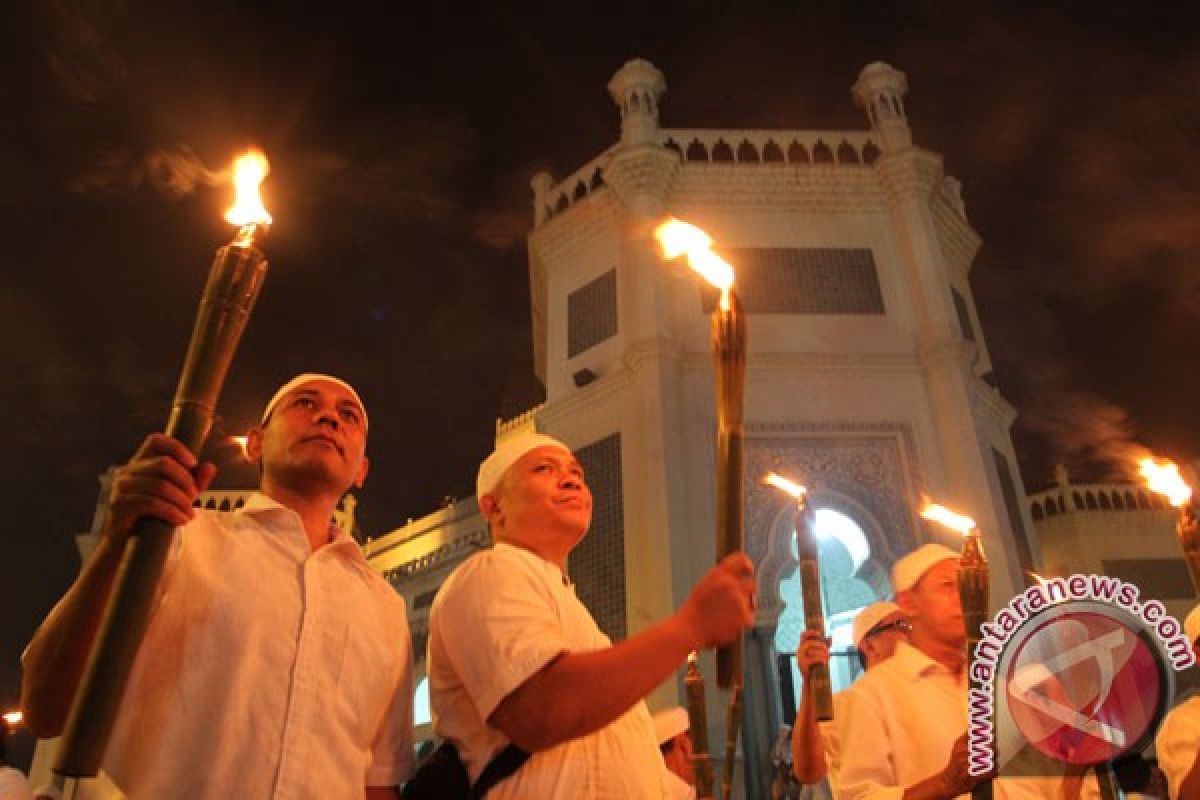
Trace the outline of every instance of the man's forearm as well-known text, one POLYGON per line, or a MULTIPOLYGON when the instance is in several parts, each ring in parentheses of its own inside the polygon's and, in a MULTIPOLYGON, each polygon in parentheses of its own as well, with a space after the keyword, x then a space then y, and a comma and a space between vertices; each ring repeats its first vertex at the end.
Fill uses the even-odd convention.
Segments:
POLYGON ((66 596, 37 630, 24 657, 21 702, 27 725, 40 739, 60 735, 102 618, 122 555, 110 546, 107 539, 102 539, 66 596))
POLYGON ((627 711, 673 674, 684 661, 694 645, 691 635, 677 615, 645 631, 608 648, 591 652, 567 653, 529 679, 500 703, 487 721, 523 749, 530 751, 542 750, 600 729, 627 711))
POLYGON ((816 784, 825 777, 828 771, 811 691, 811 681, 805 680, 801 702, 797 712, 791 742, 794 775, 799 782, 808 785, 816 784))

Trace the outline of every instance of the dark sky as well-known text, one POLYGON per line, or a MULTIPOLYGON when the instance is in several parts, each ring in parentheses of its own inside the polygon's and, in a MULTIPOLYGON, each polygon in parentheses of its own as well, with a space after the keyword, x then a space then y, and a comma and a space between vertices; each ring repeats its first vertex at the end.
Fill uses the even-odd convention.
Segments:
MULTIPOLYGON (((971 278, 1002 389, 1022 413, 1016 434, 1026 485, 1040 489, 1057 459, 1084 475, 1101 475, 1113 446, 1132 438, 1181 458, 1200 457, 1200 432, 1193 423, 1200 300, 1200 51, 1195 20, 1162 4, 1104 4, 869 2, 506 4, 280 3, 48 0, 11 9, 0 57, 0 269, 0 396, 9 434, 0 473, 5 611, 0 618, 0 702, 16 697, 19 649, 78 568, 72 536, 90 526, 98 472, 126 459, 146 432, 162 426, 211 254, 231 233, 221 218, 229 193, 209 180, 245 143, 259 143, 273 161, 266 196, 277 221, 266 247, 273 266, 223 395, 224 430, 241 433, 277 384, 306 368, 338 373, 358 385, 371 410, 374 470, 360 507, 363 528, 376 535, 433 509, 444 495, 466 496, 498 415, 509 416, 541 399, 532 371, 524 236, 530 225, 529 178, 542 168, 561 178, 617 139, 619 117, 604 88, 611 74, 631 56, 650 58, 668 77, 661 119, 665 127, 864 129, 867 122, 848 91, 864 64, 884 59, 909 74, 908 110, 917 143, 945 155, 947 172, 962 179, 969 217, 985 241, 971 278)), ((224 449, 214 452, 229 482, 241 479, 224 449)))

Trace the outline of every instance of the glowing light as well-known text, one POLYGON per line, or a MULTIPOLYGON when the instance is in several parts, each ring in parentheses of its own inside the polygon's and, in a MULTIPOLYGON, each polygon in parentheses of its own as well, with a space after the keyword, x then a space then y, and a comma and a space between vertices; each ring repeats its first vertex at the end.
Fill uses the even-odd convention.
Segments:
POLYGON ((235 203, 226 213, 225 217, 227 221, 240 226, 255 224, 270 224, 273 218, 264 207, 259 189, 269 170, 269 164, 264 154, 259 151, 249 151, 236 160, 233 169, 233 181, 235 188, 235 203))
POLYGON ((928 502, 918 511, 921 517, 938 523, 946 527, 965 535, 975 528, 975 522, 971 518, 952 511, 945 507, 938 504, 928 502))
POLYGON ((237 444, 240 449, 243 458, 249 458, 247 449, 248 445, 248 437, 244 435, 240 436, 231 436, 230 439, 237 444))
POLYGON ((662 246, 664 258, 670 260, 686 254, 689 266, 722 292, 721 301, 721 310, 729 310, 728 293, 734 282, 734 268, 712 250, 713 239, 700 228, 677 219, 671 218, 656 229, 655 236, 662 246))
POLYGON ((20 710, 11 710, 6 712, 2 715, 4 722, 10 727, 14 728, 20 725, 23 721, 23 712, 20 710))
POLYGON ((764 479, 764 483, 779 489, 798 500, 804 497, 807 493, 807 488, 795 482, 776 473, 770 472, 764 479))
POLYGON ((1152 491, 1166 496, 1170 504, 1175 507, 1182 507, 1190 501, 1193 490, 1184 480, 1177 465, 1169 460, 1148 457, 1141 459, 1138 463, 1139 474, 1145 479, 1147 487, 1152 491))

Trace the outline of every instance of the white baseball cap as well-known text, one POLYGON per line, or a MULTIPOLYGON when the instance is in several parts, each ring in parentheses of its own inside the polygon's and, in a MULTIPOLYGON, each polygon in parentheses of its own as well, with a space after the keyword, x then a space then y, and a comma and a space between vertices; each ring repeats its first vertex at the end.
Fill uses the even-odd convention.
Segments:
POLYGON ((690 719, 687 710, 682 707, 676 706, 659 712, 655 714, 653 719, 657 741, 660 746, 673 739, 680 734, 686 732, 690 729, 690 719))
POLYGON ((573 452, 564 443, 548 435, 536 433, 524 433, 506 439, 496 446, 495 450, 481 463, 477 476, 476 496, 478 500, 495 490, 504 475, 512 465, 529 452, 540 447, 555 447, 569 454, 573 452))
POLYGON ((345 381, 330 375, 314 373, 303 373, 290 380, 277 390, 267 404, 261 416, 260 425, 265 425, 270 415, 281 400, 291 391, 303 385, 313 382, 328 382, 338 385, 347 390, 358 404, 362 411, 364 432, 368 427, 368 421, 365 406, 357 392, 352 386, 345 381))
POLYGON ((862 641, 870 631, 886 618, 897 613, 903 613, 901 607, 891 601, 880 601, 865 607, 852 621, 852 639, 855 647, 860 649, 862 641))
POLYGON ((930 543, 922 546, 898 560, 893 566, 892 573, 893 590, 897 593, 911 589, 928 570, 935 565, 945 560, 952 559, 957 561, 961 555, 950 548, 940 544, 930 543))
POLYGON ((1194 644, 1200 636, 1200 605, 1198 605, 1190 611, 1184 621, 1184 630, 1189 642, 1194 644))

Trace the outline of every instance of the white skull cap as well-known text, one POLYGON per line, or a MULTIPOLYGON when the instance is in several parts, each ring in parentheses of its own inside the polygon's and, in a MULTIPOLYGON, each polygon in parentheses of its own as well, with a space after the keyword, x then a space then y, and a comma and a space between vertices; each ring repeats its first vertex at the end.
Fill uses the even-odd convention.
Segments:
POLYGON ((478 500, 495 490, 504 475, 512 465, 529 452, 540 447, 555 447, 569 454, 573 452, 564 443, 548 435, 536 433, 524 433, 503 440, 487 458, 480 465, 477 477, 476 496, 478 500))
POLYGON ((687 732, 690 728, 690 719, 687 710, 682 707, 675 706, 656 713, 653 719, 657 741, 660 747, 680 734, 687 732))
POLYGON ((329 382, 340 386, 348 391, 362 410, 364 432, 368 427, 368 421, 366 408, 356 390, 344 380, 330 375, 314 373, 305 373, 294 377, 277 390, 265 407, 260 421, 260 425, 265 425, 270 415, 281 400, 291 391, 305 384, 313 382, 329 382))
POLYGON ((961 555, 950 548, 940 544, 930 543, 922 546, 898 560, 892 567, 893 590, 897 593, 911 589, 929 569, 936 564, 949 559, 958 560, 961 555))
POLYGON ((852 638, 855 648, 861 648, 861 642, 870 631, 886 618, 897 613, 903 613, 902 609, 897 604, 887 601, 880 601, 867 606, 852 620, 852 638))

